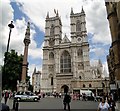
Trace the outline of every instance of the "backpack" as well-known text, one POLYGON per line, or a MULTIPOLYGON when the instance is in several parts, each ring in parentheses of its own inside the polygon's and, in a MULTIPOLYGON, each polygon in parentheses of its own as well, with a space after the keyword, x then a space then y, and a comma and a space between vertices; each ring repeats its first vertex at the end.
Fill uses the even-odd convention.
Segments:
POLYGON ((70 95, 65 95, 63 102, 67 103, 71 102, 71 98, 70 95))

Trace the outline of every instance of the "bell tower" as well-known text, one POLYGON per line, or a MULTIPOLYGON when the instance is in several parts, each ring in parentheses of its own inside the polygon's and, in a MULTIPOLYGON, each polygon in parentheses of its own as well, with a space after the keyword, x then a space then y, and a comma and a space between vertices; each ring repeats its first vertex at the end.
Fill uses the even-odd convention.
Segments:
POLYGON ((71 22, 70 26, 71 24, 71 41, 72 43, 81 42, 82 43, 83 42, 87 42, 87 36, 86 32, 87 34, 86 28, 85 13, 83 7, 82 8, 81 13, 75 13, 73 12, 73 8, 71 8, 70 18, 71 22))
POLYGON ((55 9, 54 8, 55 16, 56 17, 49 17, 49 11, 47 14, 45 22, 46 21, 45 25, 46 23, 45 28, 45 43, 44 47, 48 46, 53 47, 51 46, 59 45, 61 43, 62 35, 62 27, 61 18, 59 16, 58 10, 57 13, 55 9))

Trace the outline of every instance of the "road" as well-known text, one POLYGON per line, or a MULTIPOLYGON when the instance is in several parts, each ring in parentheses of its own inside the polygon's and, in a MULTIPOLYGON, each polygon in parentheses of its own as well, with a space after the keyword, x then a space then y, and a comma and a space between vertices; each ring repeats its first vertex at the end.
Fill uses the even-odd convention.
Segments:
MULTIPOLYGON (((19 102, 19 110, 22 109, 21 111, 33 110, 37 111, 36 110, 40 111, 41 108, 41 111, 45 110, 46 111, 50 111, 51 108, 51 111, 57 111, 55 110, 59 111, 63 111, 63 102, 62 104, 63 99, 59 98, 55 98, 45 97, 47 98, 43 98, 38 102, 19 102)), ((71 103, 71 111, 96 111, 96 110, 98 106, 98 102, 90 101, 84 101, 76 100, 72 100, 71 103)), ((9 99, 7 103, 10 107, 11 110, 12 108, 12 106, 13 102, 10 98, 10 101, 9 99)))

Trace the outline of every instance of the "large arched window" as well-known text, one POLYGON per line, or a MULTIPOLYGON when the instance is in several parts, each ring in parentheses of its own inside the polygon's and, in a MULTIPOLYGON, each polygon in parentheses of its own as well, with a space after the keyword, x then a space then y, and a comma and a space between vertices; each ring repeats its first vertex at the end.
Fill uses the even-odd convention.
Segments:
POLYGON ((76 31, 81 31, 81 27, 80 20, 77 20, 76 25, 76 31))
POLYGON ((67 52, 69 51, 64 51, 61 56, 60 61, 60 67, 61 65, 60 69, 61 73, 70 73, 71 71, 71 58, 69 53, 67 52))
POLYGON ((49 55, 49 59, 54 59, 54 55, 53 52, 50 52, 49 55))
POLYGON ((54 25, 52 23, 50 31, 50 36, 54 36, 54 25))

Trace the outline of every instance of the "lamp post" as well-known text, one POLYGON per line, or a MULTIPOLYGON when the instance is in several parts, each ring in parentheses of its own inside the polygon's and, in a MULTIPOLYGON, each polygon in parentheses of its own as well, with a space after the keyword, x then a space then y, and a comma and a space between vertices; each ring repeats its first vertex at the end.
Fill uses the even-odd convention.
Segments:
POLYGON ((10 24, 8 24, 9 30, 10 28, 9 35, 7 47, 7 54, 9 49, 10 38, 12 30, 12 28, 14 28, 13 22, 12 20, 10 24))
POLYGON ((8 24, 9 30, 10 28, 9 35, 7 46, 7 50, 5 56, 4 62, 4 66, 3 73, 5 73, 6 75, 6 73, 5 69, 6 65, 7 56, 9 48, 10 36, 11 36, 12 28, 14 28, 13 22, 12 20, 10 24, 8 24))

